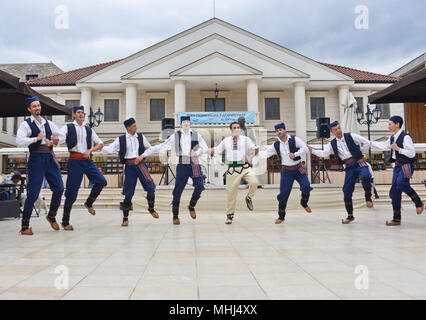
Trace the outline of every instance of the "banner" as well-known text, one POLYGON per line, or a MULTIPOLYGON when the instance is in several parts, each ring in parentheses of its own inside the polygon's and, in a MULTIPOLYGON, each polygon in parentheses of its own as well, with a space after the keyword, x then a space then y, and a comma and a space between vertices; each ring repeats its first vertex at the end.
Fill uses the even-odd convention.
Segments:
POLYGON ((247 124, 253 124, 255 121, 255 116, 253 111, 248 112, 243 111, 241 112, 178 112, 178 119, 179 123, 182 116, 191 116, 191 123, 196 124, 222 124, 231 123, 238 120, 239 117, 244 117, 247 124))

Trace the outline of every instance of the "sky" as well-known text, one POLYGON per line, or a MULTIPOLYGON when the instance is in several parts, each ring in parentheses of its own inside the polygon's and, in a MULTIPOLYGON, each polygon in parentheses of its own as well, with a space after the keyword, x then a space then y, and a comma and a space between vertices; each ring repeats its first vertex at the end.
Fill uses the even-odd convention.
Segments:
POLYGON ((426 1, 368 0, 211 0, 62 0, 31 0, 0 0, 0 63, 52 62, 65 71, 73 69, 124 58, 154 44, 212 18, 216 17, 317 61, 341 65, 378 73, 388 74, 426 51, 426 1))

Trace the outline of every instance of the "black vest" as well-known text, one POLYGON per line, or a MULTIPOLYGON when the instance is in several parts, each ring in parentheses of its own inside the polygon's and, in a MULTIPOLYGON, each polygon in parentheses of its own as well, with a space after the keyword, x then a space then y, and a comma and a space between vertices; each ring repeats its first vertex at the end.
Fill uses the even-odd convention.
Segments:
MULTIPOLYGON (((354 158, 361 158, 363 155, 361 151, 360 146, 356 144, 355 143, 350 133, 346 133, 342 134, 344 135, 345 142, 350 152, 354 158)), ((331 144, 333 151, 338 163, 340 164, 344 164, 344 160, 339 157, 338 152, 337 144, 337 140, 335 137, 331 142, 331 144)))
MULTIPOLYGON (((26 121, 31 129, 31 133, 30 137, 37 137, 40 132, 40 131, 37 125, 32 121, 31 122, 31 118, 27 118, 26 121)), ((44 136, 48 139, 51 140, 52 132, 49 124, 47 119, 43 118, 46 122, 44 126, 46 135, 44 136)), ((41 144, 41 140, 36 142, 29 145, 28 147, 30 151, 31 152, 36 150, 39 149, 39 148, 41 144)), ((53 146, 49 147, 53 150, 53 146)))
MULTIPOLYGON (((300 148, 296 148, 296 141, 294 136, 291 136, 289 140, 289 149, 291 153, 294 153, 298 151, 299 149, 300 148)), ((282 162, 280 148, 280 140, 278 140, 274 143, 274 147, 278 156, 280 160, 280 165, 282 162)), ((300 156, 293 158, 293 161, 298 161, 302 158, 300 156)))
MULTIPOLYGON (((416 158, 410 158, 402 154, 401 154, 395 150, 391 150, 394 151, 396 156, 396 161, 392 156, 392 151, 391 153, 391 157, 389 161, 390 162, 395 162, 402 164, 410 163, 414 163, 416 160, 416 158)), ((399 136, 397 140, 396 141, 396 145, 397 143, 398 147, 403 148, 403 143, 404 137, 408 135, 405 131, 402 131, 399 136)), ((394 135, 392 135, 390 139, 391 144, 393 144, 394 140, 394 135)))
MULTIPOLYGON (((119 154, 120 163, 124 164, 125 162, 125 155, 127 151, 127 146, 126 135, 123 135, 119 137, 119 147, 120 145, 119 154)), ((143 136, 141 133, 137 133, 139 144, 138 154, 139 156, 143 154, 146 149, 143 142, 143 136)))
MULTIPOLYGON (((67 125, 67 132, 66 143, 69 151, 77 145, 77 135, 75 127, 76 126, 72 123, 68 124, 67 125)), ((91 149, 92 145, 92 130, 89 126, 85 125, 86 133, 86 135, 87 149, 91 149)))
MULTIPOLYGON (((182 132, 179 130, 180 131, 176 131, 175 142, 175 149, 176 153, 178 156, 182 156, 182 150, 180 141, 181 139, 182 132)), ((191 150, 197 151, 199 142, 198 139, 198 135, 195 131, 191 131, 191 150)))

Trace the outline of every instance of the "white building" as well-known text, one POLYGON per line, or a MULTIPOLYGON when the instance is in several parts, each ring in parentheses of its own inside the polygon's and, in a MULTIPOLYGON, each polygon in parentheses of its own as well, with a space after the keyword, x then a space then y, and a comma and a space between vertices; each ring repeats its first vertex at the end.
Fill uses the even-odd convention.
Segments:
MULTIPOLYGON (((365 109, 367 96, 396 82, 398 78, 315 61, 291 50, 221 20, 214 18, 123 59, 62 73, 57 75, 32 80, 28 82, 36 90, 60 103, 84 105, 87 113, 90 106, 96 111, 99 107, 105 116, 105 121, 96 130, 103 139, 109 141, 124 132, 123 121, 130 116, 135 117, 143 133, 155 144, 158 139, 161 128, 161 119, 165 117, 177 118, 179 112, 199 112, 212 111, 215 85, 220 90, 215 111, 253 111, 255 116, 254 126, 266 128, 270 141, 275 137, 273 125, 284 120, 289 132, 309 142, 316 138, 316 117, 321 116, 330 117, 331 122, 342 118, 342 105, 349 91, 365 109)), ((404 115, 403 104, 381 105, 383 118, 372 129, 372 139, 378 139, 387 135, 387 119, 392 114, 404 115)), ((60 126, 65 123, 64 116, 54 116, 53 120, 60 126)), ((367 126, 363 126, 361 133, 366 135, 367 126)), ((219 125, 208 125, 208 128, 224 127, 219 125)))

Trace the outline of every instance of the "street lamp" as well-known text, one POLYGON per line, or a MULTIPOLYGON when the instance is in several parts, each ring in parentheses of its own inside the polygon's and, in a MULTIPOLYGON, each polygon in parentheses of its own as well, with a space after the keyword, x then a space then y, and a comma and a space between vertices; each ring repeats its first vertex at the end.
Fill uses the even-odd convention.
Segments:
MULTIPOLYGON (((355 111, 358 123, 362 125, 367 125, 368 129, 368 140, 371 140, 370 135, 370 128, 371 124, 374 124, 378 122, 378 121, 381 117, 381 109, 376 106, 376 107, 372 112, 370 109, 369 104, 367 104, 367 112, 365 113, 366 119, 367 120, 362 120, 363 116, 363 114, 361 108, 357 108, 357 110, 355 111)), ((371 165, 371 146, 369 149, 369 161, 371 165)))
POLYGON ((104 114, 100 111, 100 107, 98 107, 98 111, 95 113, 94 114, 91 106, 90 108, 90 112, 88 117, 89 119, 89 128, 98 127, 103 120, 103 118, 104 114))

